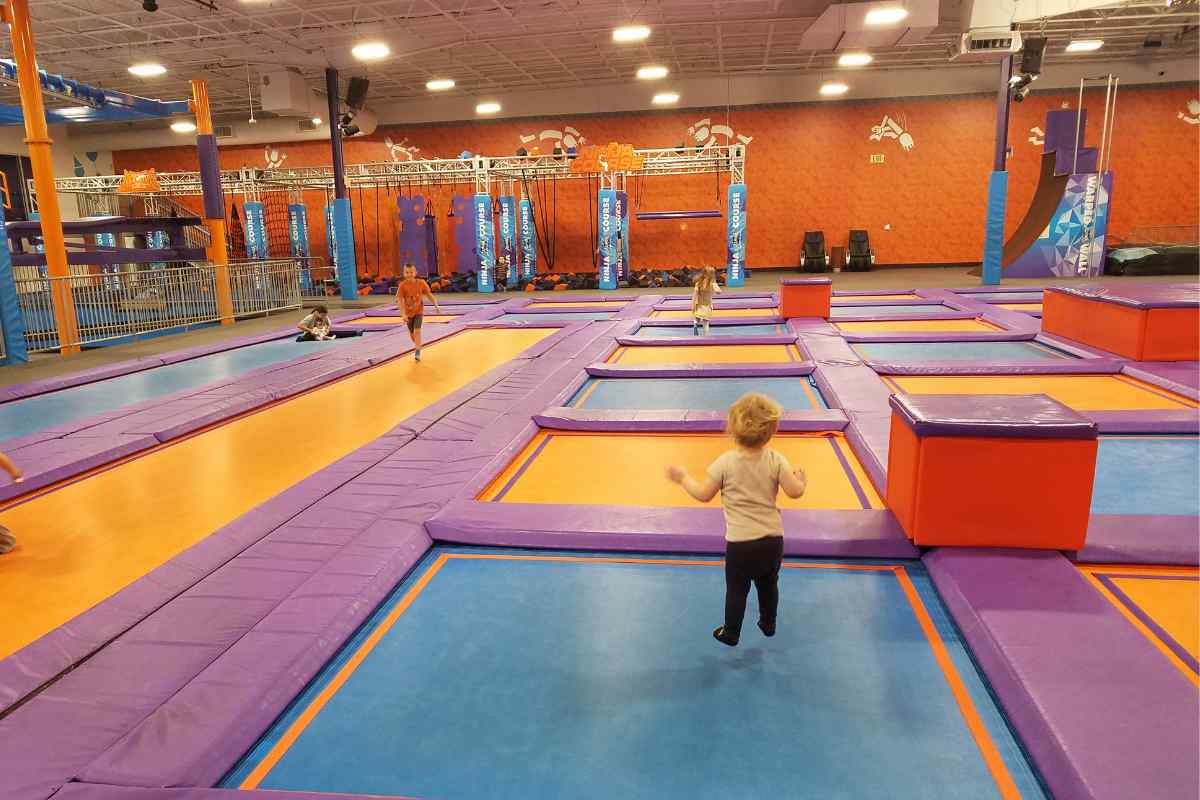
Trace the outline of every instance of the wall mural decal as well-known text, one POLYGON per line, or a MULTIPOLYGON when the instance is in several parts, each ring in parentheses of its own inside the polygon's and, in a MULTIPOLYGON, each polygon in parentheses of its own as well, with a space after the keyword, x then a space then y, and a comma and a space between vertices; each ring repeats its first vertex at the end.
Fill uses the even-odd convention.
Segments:
POLYGON ((711 118, 704 118, 696 122, 687 129, 687 135, 693 139, 696 147, 702 151, 711 147, 727 145, 737 142, 746 145, 752 141, 753 137, 736 134, 732 128, 724 124, 713 125, 711 118))
POLYGON ((420 148, 408 143, 407 138, 402 139, 398 142, 394 142, 390 137, 385 137, 384 144, 387 148, 390 156, 393 162, 411 161, 418 160, 418 155, 420 148))
POLYGON ((1187 114, 1180 112, 1177 114, 1177 118, 1188 124, 1195 125, 1200 124, 1200 100, 1196 99, 1192 99, 1187 102, 1187 114))
POLYGON ((897 139, 903 150, 910 151, 916 146, 912 136, 906 129, 906 124, 902 124, 886 113, 882 120, 879 124, 872 127, 872 131, 869 137, 870 141, 881 141, 885 139, 897 139))
POLYGON ((268 169, 276 169, 281 168, 288 155, 268 145, 264 147, 264 160, 268 169))
POLYGON ((74 154, 74 175, 78 177, 93 176, 99 174, 98 163, 99 152, 86 152, 85 154, 74 154))
POLYGON ((520 134, 520 141, 523 146, 534 142, 545 143, 552 153, 554 146, 560 146, 564 151, 570 148, 579 148, 588 141, 577 129, 571 126, 564 126, 563 130, 544 130, 536 134, 520 134))
POLYGON ((1044 145, 1045 139, 1045 133, 1039 126, 1034 126, 1029 129, 1030 134, 1027 141, 1037 146, 1041 146, 1044 145))

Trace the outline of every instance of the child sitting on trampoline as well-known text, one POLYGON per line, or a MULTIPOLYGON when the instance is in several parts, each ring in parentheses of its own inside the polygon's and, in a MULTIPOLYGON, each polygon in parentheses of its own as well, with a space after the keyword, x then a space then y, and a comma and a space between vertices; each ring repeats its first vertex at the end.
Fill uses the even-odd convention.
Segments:
POLYGON ((756 586, 759 605, 759 628, 768 638, 775 635, 778 603, 778 580, 783 554, 783 526, 776 500, 780 488, 791 498, 800 498, 806 490, 806 478, 802 469, 793 469, 784 456, 766 446, 777 431, 782 410, 778 403, 763 394, 750 393, 737 400, 729 409, 726 428, 737 446, 718 457, 699 481, 690 477, 682 467, 667 467, 667 476, 698 501, 707 502, 721 492, 726 528, 726 595, 724 624, 713 631, 714 639, 730 647, 738 645, 751 582, 756 586))
MULTIPOLYGON (((0 468, 9 474, 14 483, 19 483, 23 482, 23 473, 4 453, 0 452, 0 468)), ((0 525, 0 556, 12 551, 16 545, 15 537, 2 525, 0 525)))
POLYGON ((335 338, 333 334, 327 307, 323 305, 317 305, 312 312, 305 316, 297 326, 302 332, 296 341, 323 341, 335 338))
POLYGON ((440 312, 440 307, 427 282, 416 276, 416 267, 408 262, 403 269, 404 279, 399 283, 397 291, 397 306, 405 318, 412 339, 415 346, 415 360, 419 362, 421 358, 422 339, 421 334, 423 319, 423 302, 426 297, 433 303, 436 311, 440 312))
POLYGON ((693 335, 699 335, 699 329, 702 325, 704 335, 708 337, 710 321, 713 313, 713 296, 720 293, 721 289, 716 279, 716 270, 711 266, 705 266, 694 283, 691 309, 693 317, 693 335))

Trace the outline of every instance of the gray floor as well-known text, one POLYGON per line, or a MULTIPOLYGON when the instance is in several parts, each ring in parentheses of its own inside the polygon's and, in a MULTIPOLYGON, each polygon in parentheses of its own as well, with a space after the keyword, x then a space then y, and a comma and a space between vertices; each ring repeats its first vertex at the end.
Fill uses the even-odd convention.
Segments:
MULTIPOLYGON (((241 321, 231 326, 213 327, 116 346, 100 348, 69 357, 52 354, 36 354, 28 364, 0 367, 0 386, 4 386, 63 375, 120 361, 217 342, 230 338, 285 328, 299 318, 299 313, 275 315, 241 321)), ((907 268, 885 269, 864 273, 841 273, 832 275, 835 290, 856 290, 972 287, 979 285, 979 279, 964 268, 907 268)), ((795 276, 795 272, 779 270, 754 271, 741 291, 774 291, 781 278, 795 276)), ((382 296, 368 296, 360 300, 346 303, 333 300, 325 302, 334 316, 347 309, 366 308, 385 304, 390 299, 382 296)), ((1125 283, 1183 283, 1196 281, 1186 276, 1157 276, 1133 278, 1106 278, 1096 282, 1116 284, 1125 283)), ((1072 280, 1008 279, 1003 286, 1027 286, 1070 285, 1072 280)), ((682 288, 670 289, 633 289, 616 291, 613 296, 685 292, 682 288)), ((497 296, 475 293, 439 295, 439 299, 458 300, 497 296)), ((554 295, 566 299, 573 293, 567 292, 554 295)), ((523 293, 511 293, 513 298, 530 296, 523 293)), ((595 289, 577 294, 596 294, 595 289)))

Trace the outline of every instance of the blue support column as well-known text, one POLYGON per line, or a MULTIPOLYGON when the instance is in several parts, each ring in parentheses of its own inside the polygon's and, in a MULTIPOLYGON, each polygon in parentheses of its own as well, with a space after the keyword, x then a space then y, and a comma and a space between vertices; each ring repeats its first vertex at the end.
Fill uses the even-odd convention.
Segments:
POLYGON ((357 272, 351 203, 347 197, 334 200, 332 220, 336 251, 336 262, 337 274, 343 300, 353 300, 358 298, 357 272))
MULTIPOLYGON (((14 279, 12 261, 7 236, 0 243, 0 333, 3 337, 5 357, 0 358, 0 364, 24 363, 28 361, 24 324, 14 279)), ((4 209, 0 206, 0 227, 4 224, 4 209)))
POLYGON ((1007 136, 1010 106, 1010 79, 1012 72, 1012 55, 1005 57, 1001 64, 1000 84, 997 97, 997 116, 993 171, 989 177, 988 200, 981 274, 981 284, 986 285, 999 285, 1002 277, 1006 203, 1008 176, 1006 169, 1007 153, 1007 136))
POLYGON ((620 244, 618 238, 621 228, 621 221, 618 216, 616 190, 603 188, 598 191, 597 211, 598 215, 599 255, 599 272, 598 285, 601 290, 615 290, 618 285, 618 255, 620 244))

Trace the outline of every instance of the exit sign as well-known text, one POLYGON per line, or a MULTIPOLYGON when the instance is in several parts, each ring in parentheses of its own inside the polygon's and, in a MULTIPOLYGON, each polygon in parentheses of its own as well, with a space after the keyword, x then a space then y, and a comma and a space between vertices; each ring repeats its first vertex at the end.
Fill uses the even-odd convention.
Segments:
POLYGON ((871 164, 884 164, 884 154, 880 153, 871 154, 869 158, 871 164))

